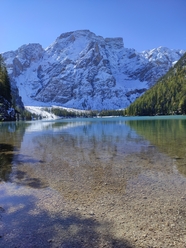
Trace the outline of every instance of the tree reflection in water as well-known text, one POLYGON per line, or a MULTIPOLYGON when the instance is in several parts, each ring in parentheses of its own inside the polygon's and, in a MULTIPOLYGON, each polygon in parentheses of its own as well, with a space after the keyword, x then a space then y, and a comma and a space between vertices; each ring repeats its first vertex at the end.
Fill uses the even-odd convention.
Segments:
POLYGON ((176 165, 178 170, 182 175, 186 176, 186 119, 180 117, 179 119, 172 117, 165 119, 166 117, 158 119, 155 117, 149 118, 149 120, 140 120, 126 121, 127 126, 128 125, 136 131, 138 135, 140 135, 151 142, 151 144, 155 146, 162 152, 170 157, 175 165, 176 165))
POLYGON ((12 162, 14 154, 13 153, 14 147, 11 145, 10 144, 6 144, 0 143, 0 180, 7 181, 12 170, 12 162))

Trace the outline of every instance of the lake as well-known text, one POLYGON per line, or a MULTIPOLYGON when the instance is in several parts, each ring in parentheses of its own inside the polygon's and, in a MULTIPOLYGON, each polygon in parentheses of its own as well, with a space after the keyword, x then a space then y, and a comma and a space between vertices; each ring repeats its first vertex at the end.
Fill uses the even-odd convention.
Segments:
POLYGON ((72 119, 66 119, 51 121, 22 122, 0 123, 0 247, 70 247, 125 247, 129 248, 148 247, 186 247, 186 116, 162 116, 160 117, 128 117, 72 119))

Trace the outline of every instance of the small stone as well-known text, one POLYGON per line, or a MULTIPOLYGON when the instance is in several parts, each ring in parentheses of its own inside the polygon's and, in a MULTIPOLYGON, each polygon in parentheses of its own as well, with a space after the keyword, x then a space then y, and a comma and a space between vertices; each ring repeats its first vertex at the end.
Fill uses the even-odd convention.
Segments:
POLYGON ((183 238, 183 241, 186 242, 186 234, 183 238))
POLYGON ((5 212, 4 208, 0 207, 0 211, 2 212, 5 212))

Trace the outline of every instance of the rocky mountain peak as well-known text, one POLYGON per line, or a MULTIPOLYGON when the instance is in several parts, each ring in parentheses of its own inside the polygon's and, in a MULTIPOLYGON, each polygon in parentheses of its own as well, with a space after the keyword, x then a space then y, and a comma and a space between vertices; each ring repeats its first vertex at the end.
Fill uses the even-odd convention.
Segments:
POLYGON ((35 62, 42 58, 44 51, 44 50, 40 44, 36 43, 31 43, 31 44, 20 46, 22 47, 18 48, 17 53, 17 57, 19 60, 23 60, 29 62, 28 64, 30 65, 31 62, 35 62))
POLYGON ((25 105, 32 105, 43 106, 52 104, 81 109, 112 109, 125 108, 158 80, 162 76, 167 72, 174 62, 180 58, 184 52, 180 50, 173 50, 161 47, 139 53, 135 49, 125 48, 122 38, 105 38, 96 35, 88 30, 78 30, 73 32, 69 32, 62 34, 48 47, 44 50, 40 44, 33 44, 23 45, 15 51, 3 53, 13 87, 18 89, 19 93, 25 105))
POLYGON ((124 45, 123 38, 119 37, 117 38, 105 38, 106 45, 110 48, 119 49, 123 49, 124 47, 124 45))

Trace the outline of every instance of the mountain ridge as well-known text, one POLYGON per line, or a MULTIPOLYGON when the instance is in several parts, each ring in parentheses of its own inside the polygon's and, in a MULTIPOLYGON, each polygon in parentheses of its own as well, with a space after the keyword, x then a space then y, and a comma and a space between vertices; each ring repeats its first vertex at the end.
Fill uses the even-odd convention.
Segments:
POLYGON ((56 105, 73 108, 90 110, 114 109, 125 108, 148 89, 155 84, 157 80, 167 72, 175 62, 184 54, 183 50, 170 49, 161 47, 139 53, 134 49, 124 47, 123 38, 105 38, 96 35, 88 30, 79 30, 68 32, 60 35, 52 44, 45 49, 39 44, 35 43, 22 46, 15 51, 3 53, 3 55, 8 71, 12 87, 16 94, 15 98, 20 100, 19 95, 25 106, 47 106, 56 105))
POLYGON ((128 115, 139 115, 143 116, 150 115, 159 115, 186 114, 186 52, 175 65, 160 79, 158 81, 154 86, 145 92, 142 96, 137 99, 128 107, 127 112, 128 115))

